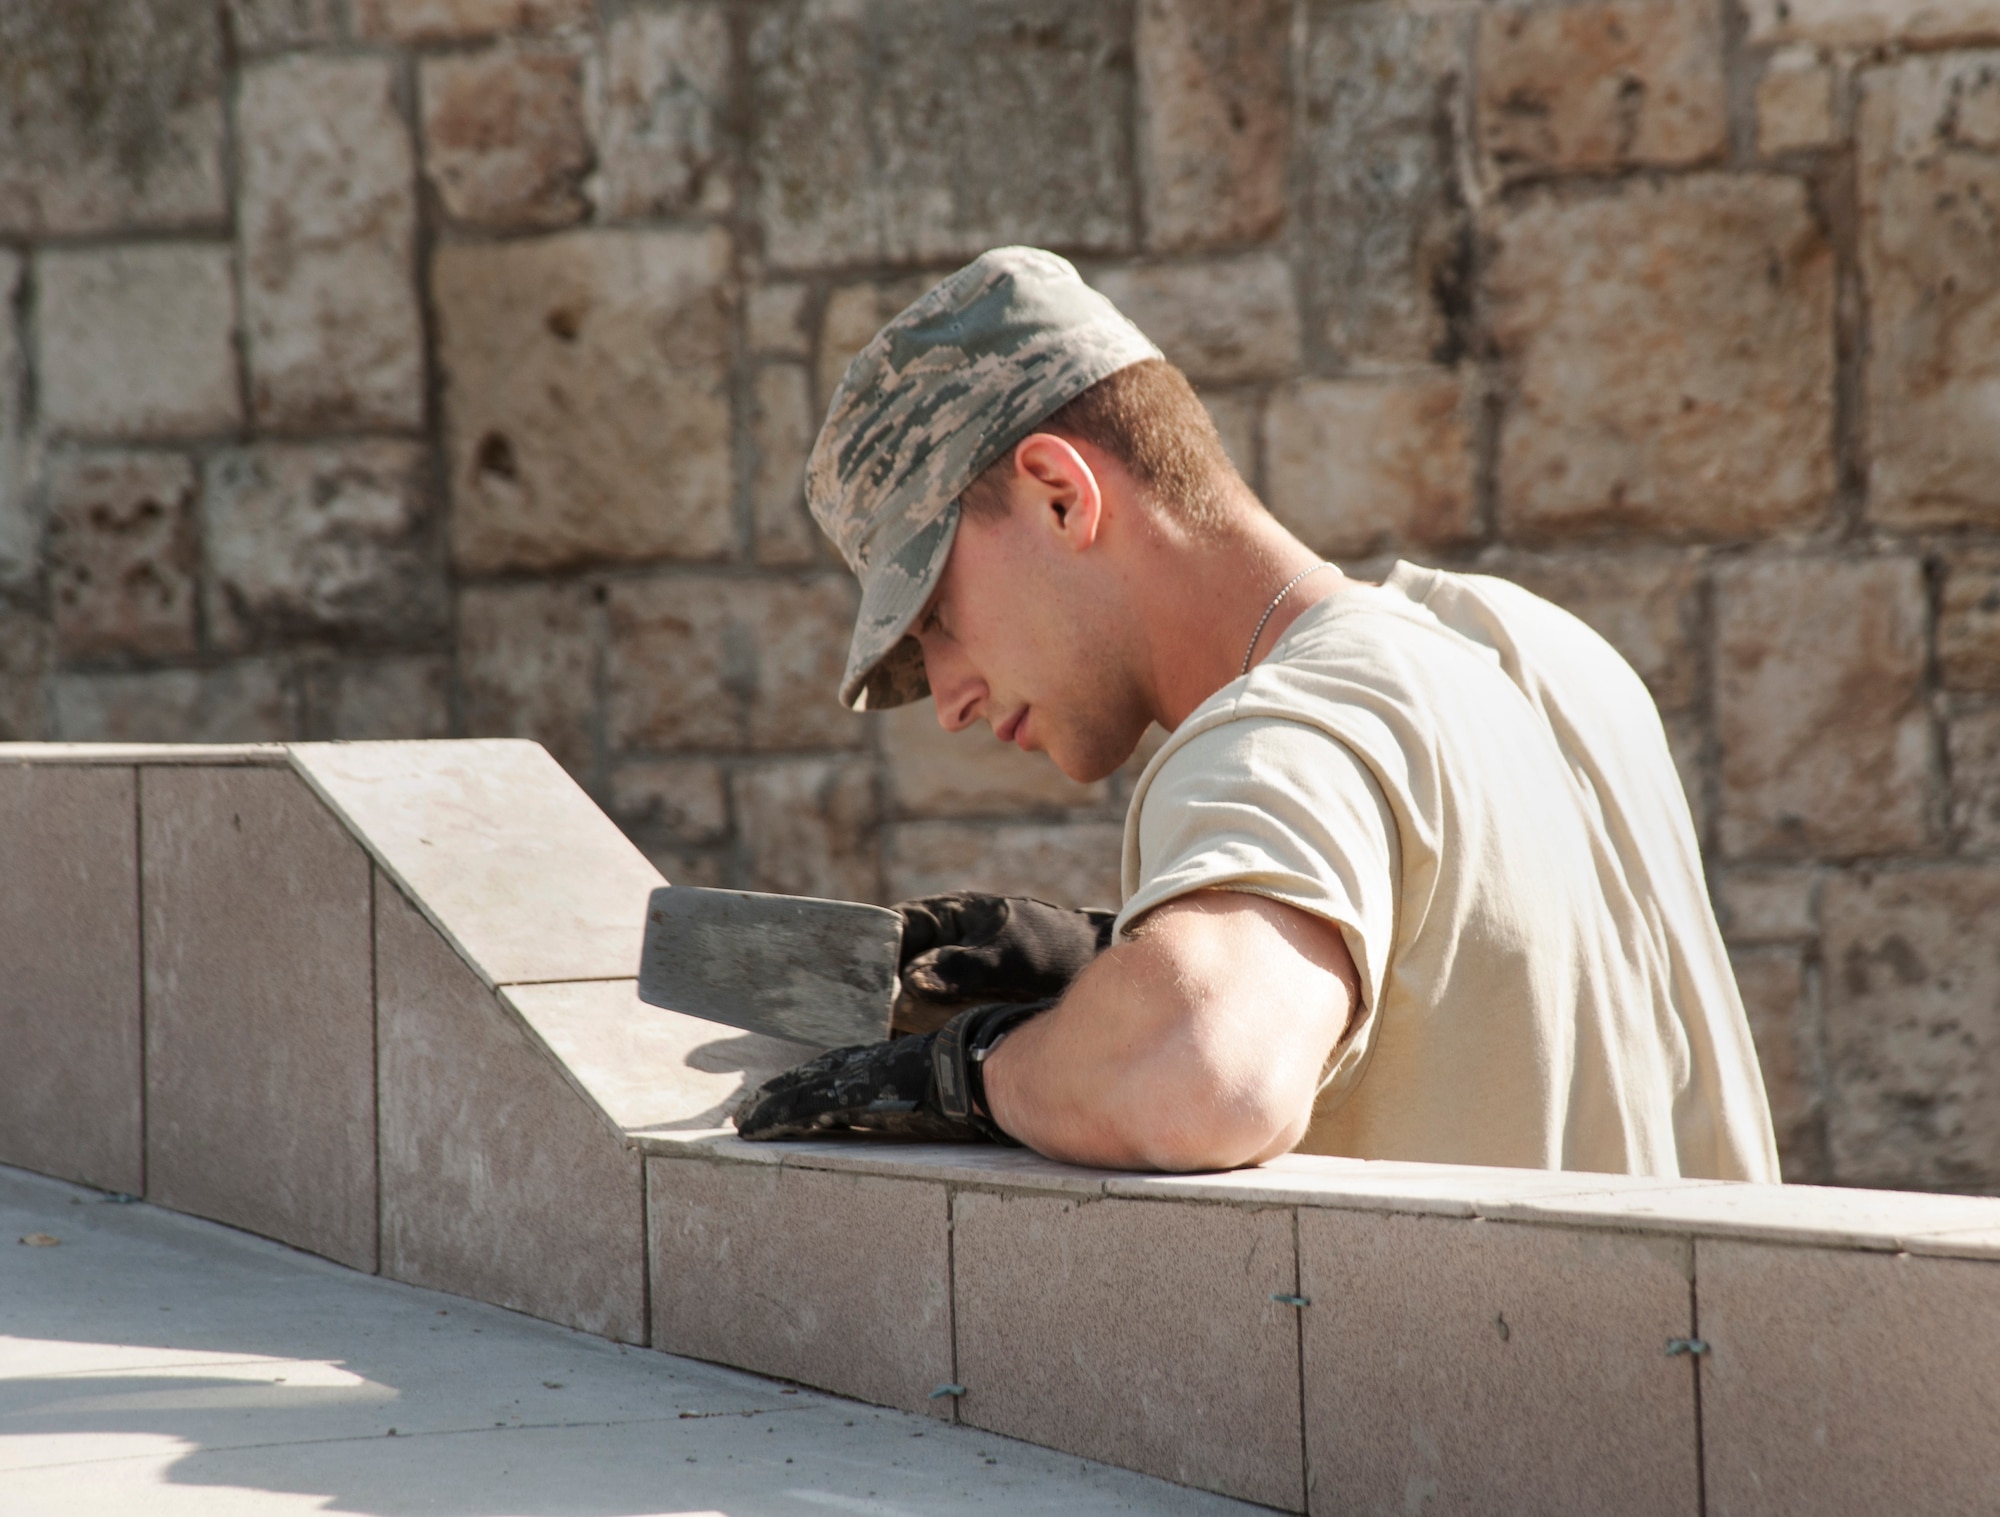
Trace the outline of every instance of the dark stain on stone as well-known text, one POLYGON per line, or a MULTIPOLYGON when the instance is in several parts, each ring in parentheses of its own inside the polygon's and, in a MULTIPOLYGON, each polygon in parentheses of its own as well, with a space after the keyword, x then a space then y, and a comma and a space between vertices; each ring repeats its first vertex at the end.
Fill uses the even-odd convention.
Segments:
POLYGON ((519 476, 518 462, 510 439, 501 432, 489 432, 481 441, 477 450, 476 465, 480 473, 511 481, 517 480, 519 476))
POLYGON ((13 149, 52 167, 107 160, 122 177, 141 188, 164 157, 182 152, 173 117, 210 99, 220 113, 221 30, 214 0, 8 0, 0 6, 0 103, 13 149))

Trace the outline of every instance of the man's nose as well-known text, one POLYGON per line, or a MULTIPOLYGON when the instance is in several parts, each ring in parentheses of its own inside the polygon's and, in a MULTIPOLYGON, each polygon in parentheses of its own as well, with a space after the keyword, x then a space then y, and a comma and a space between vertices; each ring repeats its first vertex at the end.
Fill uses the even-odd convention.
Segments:
POLYGON ((939 723, 947 732, 958 732, 970 726, 978 719, 986 691, 984 683, 963 659, 925 649, 926 670, 939 723))

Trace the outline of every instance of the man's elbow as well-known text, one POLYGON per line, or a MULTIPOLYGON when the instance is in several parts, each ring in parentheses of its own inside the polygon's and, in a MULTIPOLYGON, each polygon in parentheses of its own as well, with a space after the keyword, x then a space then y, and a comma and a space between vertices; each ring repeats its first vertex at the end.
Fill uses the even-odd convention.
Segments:
POLYGON ((1249 1096, 1206 1090, 1178 1094, 1176 1099, 1158 1102, 1127 1116, 1121 1144, 1147 1168, 1173 1173, 1228 1170, 1255 1164, 1289 1151, 1302 1139, 1310 1116, 1310 1105, 1278 1091, 1249 1096))

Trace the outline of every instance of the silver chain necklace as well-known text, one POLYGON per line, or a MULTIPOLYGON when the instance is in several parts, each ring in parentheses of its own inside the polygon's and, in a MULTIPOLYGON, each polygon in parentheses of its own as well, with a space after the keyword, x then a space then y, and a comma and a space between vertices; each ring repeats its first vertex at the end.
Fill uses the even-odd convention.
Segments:
POLYGON ((1324 561, 1319 561, 1301 571, 1286 582, 1272 599, 1258 622, 1244 656, 1240 676, 1248 674, 1255 649, 1265 627, 1286 595, 1300 582, 1311 574, 1333 566, 1324 561))

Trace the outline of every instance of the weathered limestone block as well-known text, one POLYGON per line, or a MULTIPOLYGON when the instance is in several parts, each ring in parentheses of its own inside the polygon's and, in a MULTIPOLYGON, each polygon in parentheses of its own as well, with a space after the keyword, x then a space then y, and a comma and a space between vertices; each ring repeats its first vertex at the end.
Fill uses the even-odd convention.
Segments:
POLYGON ((970 257, 994 244, 1020 242, 1085 251, 1123 252, 1133 240, 1128 140, 1133 68, 1124 6, 1076 6, 1060 0, 979 0, 963 5, 914 7, 881 0, 796 0, 758 15, 749 42, 750 149, 769 259, 778 267, 970 257))
POLYGON ((1947 723, 1948 758, 1952 780, 1952 829, 1963 851, 1984 853, 2000 850, 2000 708, 1988 707, 1955 713, 1947 723))
POLYGON ((750 493, 757 562, 769 565, 812 564, 833 551, 805 509, 803 470, 821 418, 812 408, 808 370, 804 364, 773 363, 757 370, 752 395, 751 430, 754 455, 750 493))
POLYGON ((883 713, 882 747, 889 799, 897 815, 904 817, 1003 817, 1101 807, 1107 802, 1110 787, 1103 781, 1083 785, 1070 780, 1044 755, 1026 753, 1010 744, 998 743, 984 722, 958 733, 949 733, 939 724, 934 704, 927 699, 883 713))
POLYGON ((1718 921, 1725 936, 1733 944, 1807 940, 1817 935, 1817 895, 1823 872, 1808 867, 1756 866, 1735 868, 1711 877, 1718 921))
POLYGON ((1514 4, 1485 9, 1480 16, 1479 102, 1481 147, 1491 170, 1507 180, 1548 172, 1613 169, 1646 164, 1688 164, 1720 157, 1728 145, 1721 9, 1691 0, 1605 0, 1581 5, 1514 4))
POLYGON ((1816 1028, 1811 1015, 1803 955, 1797 947, 1770 946, 1732 949, 1731 961, 1748 1018, 1769 1105, 1784 1179, 1791 1183, 1825 1183, 1827 1179, 1824 1130, 1816 1067, 1816 1028))
POLYGON ((606 718, 606 747, 620 753, 636 750, 850 748, 865 742, 868 724, 839 705, 837 697, 856 600, 854 583, 844 573, 795 582, 718 577, 669 576, 616 582, 610 586, 606 718))
POLYGON ((1832 422, 1834 383, 1832 258, 1799 180, 1733 174, 1623 185, 1615 192, 1539 193, 1496 214, 1490 278, 1492 333, 1515 390, 1501 423, 1498 478, 1502 526, 1519 536, 1634 530, 1684 538, 1759 535, 1817 520, 1825 511, 1833 485, 1832 422))
POLYGON ((1765 155, 1826 146, 1836 135, 1833 70, 1814 49, 1784 48, 1770 56, 1756 90, 1757 147, 1765 155))
POLYGON ((1090 281, 1126 314, 1197 384, 1287 378, 1299 368, 1301 335, 1299 315, 1290 267, 1278 254, 1253 254, 1193 263, 1112 267, 1095 271, 1090 281))
POLYGON ((352 0, 354 29, 361 38, 421 43, 452 40, 500 32, 541 32, 588 25, 593 19, 592 0, 352 0))
POLYGON ((1062 904, 1111 908, 1118 904, 1122 827, 1114 822, 1015 822, 911 821, 885 828, 885 899, 898 900, 962 890, 1032 896, 1062 904))
POLYGON ((755 355, 804 359, 809 355, 810 339, 806 322, 809 291, 804 284, 786 281, 754 285, 745 295, 745 327, 750 350, 755 355))
POLYGON ((388 60, 293 55, 244 69, 237 103, 245 327, 253 410, 260 425, 276 429, 418 428, 424 421, 423 333, 414 284, 415 178, 412 148, 394 96, 394 69, 388 60))
POLYGON ((941 269, 934 272, 838 287, 828 295, 821 321, 816 377, 817 391, 814 403, 823 413, 850 362, 884 325, 950 271, 941 269))
POLYGON ((1227 456, 1245 482, 1255 489, 1261 489, 1258 466, 1260 436, 1263 425, 1263 397, 1257 392, 1221 392, 1210 390, 1201 396, 1227 456))
POLYGON ((13 317, 25 267, 21 257, 0 248, 0 313, 0 362, 0 585, 16 585, 32 580, 38 571, 39 527, 27 497, 23 402, 25 374, 20 342, 13 317))
POLYGON ((735 202, 726 149, 726 121, 734 103, 729 30, 725 6, 701 0, 661 10, 632 10, 610 23, 603 49, 600 122, 596 135, 598 175, 595 197, 601 218, 634 219, 699 212, 724 213, 735 202))
POLYGON ((1483 556, 1478 571, 1510 579, 1578 616, 1612 644, 1643 679, 1663 711, 1684 711, 1696 704, 1700 691, 1701 655, 1697 640, 1698 599, 1703 568, 1699 555, 1683 552, 1628 552, 1561 555, 1505 550, 1483 556))
POLYGON ((1141 0, 1134 17, 1140 125, 1137 148, 1147 246, 1160 250, 1207 248, 1261 240, 1275 233, 1284 221, 1286 153, 1290 127, 1288 60, 1291 7, 1280 0, 1141 0))
POLYGON ((668 759, 625 763, 610 774, 611 809, 629 835, 663 835, 683 844, 704 845, 722 842, 729 832, 729 806, 726 774, 721 764, 703 759, 668 759))
POLYGON ((523 737, 540 742, 574 777, 586 782, 593 768, 600 614, 586 585, 568 582, 469 586, 459 592, 456 618, 458 671, 467 737, 523 737))
POLYGON ((1827 1056, 1831 1083, 1828 1128, 1834 1175, 1840 1184, 1935 1189, 1989 1189, 2000 1181, 2000 937, 1991 928, 2000 917, 2000 871, 1968 864, 1878 872, 1850 871, 1829 879, 1824 895, 1827 1056))
POLYGON ((468 225, 499 228, 564 226, 584 218, 590 207, 582 186, 594 160, 584 115, 584 60, 578 53, 502 45, 485 51, 426 59, 423 68, 424 131, 427 170, 449 216, 468 225))
POLYGON ((230 250, 220 245, 177 243, 45 252, 37 256, 39 397, 42 422, 51 432, 76 436, 136 439, 222 432, 236 427, 242 414, 235 351, 236 313, 230 250))
POLYGON ((2000 524, 2000 226, 1992 209, 2000 203, 2000 52, 1916 56, 1863 74, 1858 128, 1862 267, 1869 300, 1870 344, 1866 371, 1870 469, 1868 515, 1885 526, 1915 527, 2000 524))
POLYGON ((1445 545, 1463 540, 1477 531, 1471 443, 1471 401, 1457 375, 1437 372, 1389 379, 1301 379, 1272 393, 1264 418, 1265 485, 1271 510, 1317 552, 1334 556, 1359 556, 1399 544, 1445 545))
POLYGON ((1748 40, 1754 43, 1802 41, 1843 48, 1865 48, 1897 43, 1978 42, 2000 41, 2000 21, 1991 0, 1744 0, 1748 40))
POLYGON ((221 41, 213 0, 11 0, 0 12, 0 232, 29 235, 86 233, 126 228, 219 224, 228 215, 221 154, 224 134, 221 41))
POLYGON ((65 658, 83 658, 124 653, 152 657, 192 654, 197 644, 197 537, 194 518, 196 483, 193 465, 179 454, 127 454, 67 456, 52 466, 49 484, 48 572, 57 642, 65 658))
POLYGON ((736 818, 747 856, 749 889, 836 899, 877 901, 881 892, 875 768, 864 756, 769 761, 736 771, 730 779, 736 818))
POLYGON ((440 739, 450 736, 450 660, 442 654, 395 655, 312 665, 302 671, 303 733, 308 741, 344 741, 440 739))
POLYGON ((1802 558, 1744 561, 1720 566, 1715 573, 1715 706, 1721 754, 1721 843, 1724 854, 1862 855, 1924 846, 1929 836, 1931 728, 1924 701, 1925 598, 1920 566, 1909 559, 1837 560, 1802 558))
POLYGON ((250 659, 208 669, 169 669, 143 672, 57 675, 52 682, 53 738, 70 742, 162 742, 227 743, 288 741, 299 737, 297 696, 284 668, 273 660, 250 659))
POLYGON ((238 50, 250 53, 336 40, 339 30, 339 0, 226 0, 226 10, 238 50))
POLYGON ((420 444, 377 440, 310 444, 259 444, 212 454, 205 469, 203 497, 210 637, 220 646, 234 648, 285 638, 338 637, 395 641, 439 633, 446 620, 444 579, 435 535, 427 452, 420 444))
POLYGON ((52 660, 53 640, 49 623, 33 613, 0 607, 0 741, 34 741, 51 736, 43 683, 52 660))
POLYGON ((1457 146, 1464 135, 1458 96, 1466 62, 1468 17, 1445 13, 1422 13, 1400 6, 1337 6, 1307 11, 1297 200, 1303 289, 1313 334, 1340 358, 1354 364, 1454 362, 1470 340, 1472 230, 1457 181, 1457 146))
POLYGON ((729 379, 732 316, 729 241, 723 232, 608 230, 494 245, 444 247, 434 261, 453 505, 452 538, 455 560, 464 571, 544 570, 587 561, 717 557, 733 546, 729 379))
POLYGON ((1945 565, 1937 631, 1937 658, 1942 683, 1949 688, 1973 690, 2000 690, 2000 553, 1960 551, 1951 554, 1945 565))

